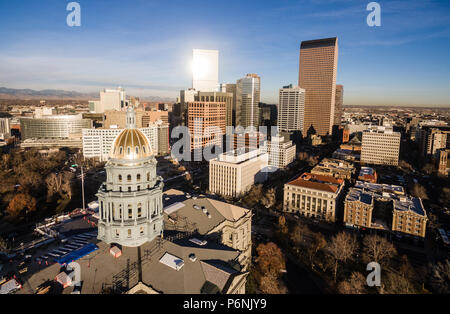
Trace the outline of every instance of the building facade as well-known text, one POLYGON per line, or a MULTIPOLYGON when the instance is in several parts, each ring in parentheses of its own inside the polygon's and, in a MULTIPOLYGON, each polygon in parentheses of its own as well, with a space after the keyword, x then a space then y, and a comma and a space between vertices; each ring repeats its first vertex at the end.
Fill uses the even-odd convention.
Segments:
MULTIPOLYGON (((101 161, 108 161, 114 140, 124 129, 110 128, 111 129, 100 128, 87 128, 82 130, 82 140, 83 156, 86 158, 95 158, 101 161)), ((164 153, 159 151, 159 139, 164 133, 158 134, 159 126, 154 124, 149 127, 139 129, 149 140, 152 150, 156 154, 162 154, 164 153)), ((168 129, 165 126, 164 129, 168 129)), ((168 137, 168 130, 167 135, 168 137)))
POLYGON ((256 74, 248 74, 243 78, 238 80, 236 84, 236 105, 237 111, 240 111, 240 124, 235 125, 237 126, 240 125, 245 128, 252 127, 256 130, 258 130, 259 118, 259 109, 258 105, 260 101, 260 77, 256 74))
POLYGON ((193 101, 188 103, 188 126, 191 138, 191 150, 201 149, 207 146, 214 145, 223 146, 223 136, 226 131, 226 102, 193 101))
POLYGON ((399 157, 401 134, 392 130, 392 128, 380 127, 373 127, 368 130, 363 131, 361 154, 361 162, 363 163, 379 165, 386 165, 397 166, 399 157))
POLYGON ((253 184, 264 182, 267 178, 267 172, 264 171, 268 165, 268 154, 256 149, 241 148, 221 154, 216 158, 209 160, 209 191, 220 195, 227 196, 236 197, 248 191, 253 184))
POLYGON ((279 93, 278 118, 277 121, 279 130, 288 132, 295 131, 299 131, 303 132, 305 99, 305 90, 297 86, 293 87, 291 83, 291 85, 280 88, 279 93))
POLYGON ((311 170, 311 173, 321 175, 334 177, 338 179, 351 180, 355 174, 356 170, 352 163, 350 162, 338 159, 324 158, 311 170))
POLYGON ((343 112, 343 99, 344 89, 343 85, 336 85, 335 104, 335 108, 334 125, 341 125, 341 121, 343 112))
POLYGON ((270 142, 269 140, 265 141, 264 145, 262 147, 262 151, 267 152, 269 156, 269 165, 278 168, 284 168, 294 161, 296 156, 296 145, 291 142, 293 141, 286 141, 283 136, 272 136, 270 142))
POLYGON ((344 180, 331 177, 308 173, 304 173, 296 179, 284 185, 283 210, 287 212, 298 213, 303 216, 320 219, 326 221, 335 222, 338 203, 343 193, 344 180))
POLYGON ((193 49, 193 69, 192 86, 195 90, 200 91, 209 92, 213 91, 217 91, 219 86, 218 82, 219 64, 219 50, 213 50, 193 49))
POLYGON ((92 121, 88 119, 83 119, 82 114, 76 115, 55 115, 38 118, 20 118, 20 124, 22 140, 37 138, 54 139, 60 139, 77 138, 81 139, 82 128, 92 128, 92 121))
POLYGON ((203 92, 199 91, 195 97, 194 95, 194 101, 205 102, 217 102, 221 103, 224 102, 225 104, 225 125, 228 126, 232 126, 232 116, 233 104, 234 100, 233 97, 233 93, 223 92, 203 92))
POLYGON ((330 38, 307 41, 302 42, 300 48, 299 75, 299 87, 305 89, 305 99, 304 122, 303 134, 306 135, 311 126, 318 135, 332 135, 332 127, 335 119, 336 83, 338 56, 338 38, 330 38))

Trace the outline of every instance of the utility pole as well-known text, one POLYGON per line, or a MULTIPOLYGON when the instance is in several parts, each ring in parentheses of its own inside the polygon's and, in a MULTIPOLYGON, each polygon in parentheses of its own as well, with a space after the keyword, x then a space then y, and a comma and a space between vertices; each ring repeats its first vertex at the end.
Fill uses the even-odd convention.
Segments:
POLYGON ((81 166, 81 173, 82 189, 82 200, 83 212, 85 209, 85 204, 84 189, 84 179, 83 166, 81 166))

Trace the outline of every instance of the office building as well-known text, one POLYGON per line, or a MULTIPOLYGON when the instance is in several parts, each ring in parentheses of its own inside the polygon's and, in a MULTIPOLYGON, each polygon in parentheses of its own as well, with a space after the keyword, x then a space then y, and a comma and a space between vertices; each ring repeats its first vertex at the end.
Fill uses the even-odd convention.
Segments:
POLYGON ((289 140, 285 140, 284 136, 272 136, 271 140, 267 140, 262 147, 262 151, 267 152, 269 156, 269 165, 278 168, 284 168, 294 161, 296 157, 296 146, 289 140))
POLYGON ((5 140, 11 137, 11 122, 10 118, 6 117, 0 117, 0 140, 5 140))
POLYGON ((233 96, 232 106, 231 113, 231 124, 226 124, 235 126, 240 124, 240 110, 241 109, 236 106, 236 84, 225 83, 221 83, 223 84, 220 84, 220 91, 226 93, 231 93, 233 96))
POLYGON ((169 122, 169 112, 164 110, 151 110, 149 111, 144 111, 142 117, 142 126, 145 127, 160 120, 164 123, 168 124, 169 122))
POLYGON ((21 117, 20 120, 20 124, 22 140, 31 139, 38 139, 42 138, 47 139, 64 139, 75 138, 79 139, 81 144, 81 139, 82 129, 92 127, 92 121, 88 119, 83 119, 82 114, 76 115, 60 115, 42 116, 41 118, 21 117))
POLYGON ((379 126, 380 127, 373 127, 368 130, 363 131, 362 139, 361 158, 361 163, 380 165, 386 165, 397 166, 398 164, 400 146, 401 134, 392 130, 392 128, 379 126))
POLYGON ((126 98, 126 94, 123 88, 119 88, 115 89, 105 89, 100 92, 100 100, 96 101, 89 101, 89 108, 90 112, 99 113, 103 113, 108 110, 115 110, 120 111, 128 106, 128 101, 126 98))
MULTIPOLYGON (((82 140, 83 156, 86 158, 94 158, 100 161, 108 161, 114 139, 124 130, 117 128, 86 128, 82 130, 82 140)), ((167 133, 167 138, 168 134, 167 125, 161 124, 162 125, 152 124, 148 127, 139 129, 149 140, 153 153, 159 155, 165 155, 164 143, 160 152, 159 141, 160 137, 167 133), (159 133, 160 128, 162 128, 161 133, 159 133)), ((167 142, 169 138, 164 141, 167 142)))
POLYGON ((304 121, 303 134, 306 135, 311 128, 315 130, 316 134, 323 136, 323 135, 332 134, 332 127, 335 119, 336 81, 338 57, 338 38, 330 38, 306 41, 301 42, 300 52, 299 71, 299 87, 305 89, 305 100, 304 121))
POLYGON ((223 136, 226 130, 226 102, 221 102, 217 101, 213 102, 205 101, 195 101, 187 103, 188 107, 188 126, 191 138, 191 150, 201 149, 207 146, 214 145, 223 146, 223 136))
POLYGON ((264 182, 267 178, 268 154, 258 149, 239 148, 238 149, 226 152, 209 161, 209 192, 225 196, 237 197, 246 192, 250 189, 253 184, 264 182))
POLYGON ((192 88, 198 91, 209 92, 218 91, 219 86, 218 82, 219 66, 219 50, 211 50, 193 49, 193 69, 192 88))
POLYGON ((225 124, 227 126, 232 126, 232 112, 234 99, 233 98, 233 93, 223 92, 205 92, 199 91, 194 97, 194 101, 205 102, 224 102, 226 111, 225 110, 226 115, 225 124))
POLYGON ((334 222, 336 219, 336 212, 339 201, 343 193, 344 179, 337 179, 329 176, 325 176, 308 173, 303 173, 296 179, 284 185, 283 210, 287 212, 298 213, 303 216, 334 222))
POLYGON ((334 125, 340 126, 343 112, 343 98, 344 90, 343 85, 336 85, 335 102, 335 112, 334 125))
POLYGON ((305 101, 305 90, 297 86, 293 87, 292 84, 288 86, 285 86, 279 90, 278 120, 277 121, 279 130, 288 132, 295 131, 299 131, 303 132, 304 113, 305 101))
MULTIPOLYGON (((124 129, 126 126, 126 111, 124 110, 105 110, 104 112, 104 116, 105 118, 103 123, 103 127, 106 128, 115 128, 124 129)), ((141 110, 137 110, 135 111, 136 117, 136 125, 138 128, 142 128, 144 124, 142 124, 144 112, 141 110)))
POLYGON ((255 130, 258 130, 259 119, 259 109, 258 105, 260 101, 260 77, 255 74, 248 74, 243 78, 238 80, 236 86, 236 105, 237 111, 240 111, 240 123, 235 126, 240 125, 245 128, 251 127, 255 130))

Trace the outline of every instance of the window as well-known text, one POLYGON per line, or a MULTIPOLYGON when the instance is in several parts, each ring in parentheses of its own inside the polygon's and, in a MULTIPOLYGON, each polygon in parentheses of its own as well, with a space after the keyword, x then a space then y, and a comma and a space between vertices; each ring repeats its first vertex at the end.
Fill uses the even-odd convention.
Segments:
POLYGON ((142 146, 142 149, 145 154, 146 152, 145 146, 142 146))
POLYGON ((118 229, 116 229, 116 237, 119 238, 120 234, 118 229))
POLYGON ((132 232, 131 234, 131 229, 128 229, 128 237, 131 238, 132 232))
POLYGON ((119 182, 122 182, 122 175, 119 175, 118 178, 119 182))
POLYGON ((136 146, 135 148, 136 154, 139 154, 139 147, 136 146))
POLYGON ((123 147, 120 147, 119 152, 119 154, 122 154, 123 150, 123 147))
POLYGON ((139 219, 142 215, 142 205, 140 202, 138 205, 138 217, 139 219))
POLYGON ((128 205, 128 219, 132 219, 132 205, 128 205))
POLYGON ((127 175, 127 181, 130 182, 131 182, 131 175, 129 175, 131 174, 127 175))
POLYGON ((131 187, 128 187, 128 192, 131 192, 131 187))
POLYGON ((140 227, 140 234, 143 235, 144 235, 144 228, 142 227, 140 227))
POLYGON ((131 149, 129 146, 127 149, 127 154, 130 154, 131 153, 131 149))
POLYGON ((140 181, 141 179, 141 175, 139 174, 137 174, 137 181, 140 181))

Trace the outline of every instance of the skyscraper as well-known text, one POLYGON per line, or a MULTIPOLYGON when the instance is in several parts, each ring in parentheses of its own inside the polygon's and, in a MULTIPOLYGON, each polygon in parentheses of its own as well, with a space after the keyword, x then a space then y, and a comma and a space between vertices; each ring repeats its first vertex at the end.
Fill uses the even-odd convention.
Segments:
POLYGON ((343 112, 343 96, 344 90, 343 85, 336 85, 335 105, 335 111, 334 124, 339 126, 341 123, 342 116, 343 112))
POLYGON ((236 106, 236 84, 225 83, 221 83, 223 84, 220 84, 220 90, 221 92, 232 93, 233 95, 232 105, 231 112, 231 124, 226 124, 236 126, 237 124, 236 122, 238 117, 240 116, 240 110, 238 113, 236 106))
POLYGON ((218 66, 219 50, 209 50, 193 49, 193 82, 192 86, 195 90, 200 91, 206 92, 211 91, 217 91, 219 86, 218 83, 218 66))
POLYGON ((239 121, 236 121, 236 125, 240 125, 245 128, 246 128, 251 126, 258 130, 259 118, 259 109, 258 105, 260 101, 260 77, 256 74, 248 74, 243 78, 238 80, 236 86, 236 111, 240 111, 240 117, 239 121))
POLYGON ((306 135, 309 129, 313 127, 317 135, 322 135, 331 134, 334 121, 335 104, 336 82, 338 51, 338 38, 330 38, 307 41, 302 41, 300 49, 299 76, 299 86, 305 90, 305 112, 303 134, 306 135))
POLYGON ((280 131, 285 131, 289 132, 294 131, 303 131, 304 110, 305 102, 305 90, 297 86, 293 87, 292 84, 288 86, 285 86, 279 90, 279 96, 278 119, 278 127, 280 131))

